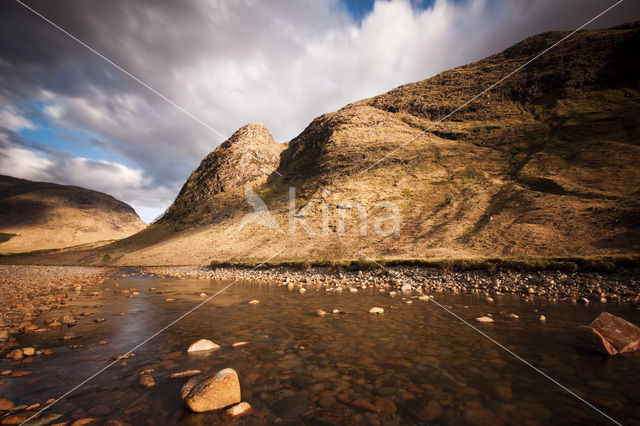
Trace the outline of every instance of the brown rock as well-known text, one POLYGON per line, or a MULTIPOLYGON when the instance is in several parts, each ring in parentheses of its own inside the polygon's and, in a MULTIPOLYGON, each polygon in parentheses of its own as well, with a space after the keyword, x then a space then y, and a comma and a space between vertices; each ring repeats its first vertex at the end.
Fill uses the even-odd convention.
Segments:
POLYGON ((7 399, 3 398, 0 398, 0 411, 5 411, 9 410, 15 406, 15 404, 11 401, 7 399))
POLYGON ((203 412, 220 409, 241 402, 241 392, 237 372, 232 369, 228 368, 220 371, 214 375, 206 377, 202 379, 194 377, 185 383, 181 390, 181 397, 189 408, 195 412, 203 412))
POLYGON ((142 374, 139 381, 142 386, 147 387, 152 387, 156 385, 155 381, 151 375, 149 374, 142 374))
POLYGON ((360 398, 355 400, 352 403, 353 406, 359 408, 369 411, 373 412, 377 412, 378 411, 377 407, 370 402, 364 399, 360 398))
POLYGON ((173 379, 180 378, 185 378, 195 376, 201 374, 201 370, 187 370, 182 372, 172 373, 170 377, 173 379))
POLYGON ((95 421, 96 423, 96 419, 92 418, 82 418, 75 421, 70 425, 73 426, 80 426, 94 423, 95 421))
POLYGON ((383 414, 395 414, 397 410, 397 408, 393 401, 388 398, 379 398, 375 401, 375 405, 377 408, 378 412, 382 413, 383 414))
POLYGON ((6 355, 6 358, 12 359, 17 361, 22 359, 24 355, 21 349, 14 349, 6 355))
POLYGON ((31 371, 14 371, 13 373, 12 371, 11 377, 16 378, 25 376, 33 374, 33 372, 31 371))
POLYGON ((576 346, 584 349, 609 355, 636 351, 640 349, 640 328, 629 322, 621 318, 603 311, 589 326, 582 326, 578 327, 576 342, 576 346))
POLYGON ((13 414, 3 418, 0 422, 1 425, 18 425, 25 422, 26 421, 34 414, 32 413, 28 413, 25 412, 21 413, 13 414))
POLYGON ((225 411, 226 414, 233 417, 240 417, 244 416, 249 415, 252 413, 252 408, 249 403, 244 402, 242 402, 230 408, 225 411))

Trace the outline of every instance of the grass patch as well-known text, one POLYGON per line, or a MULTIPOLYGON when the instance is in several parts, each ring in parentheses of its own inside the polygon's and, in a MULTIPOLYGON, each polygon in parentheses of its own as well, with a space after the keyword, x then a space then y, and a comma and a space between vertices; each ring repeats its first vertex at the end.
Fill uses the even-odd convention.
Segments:
POLYGON ((404 188, 402 192, 403 196, 407 198, 413 198, 414 194, 412 190, 408 188, 404 188))
POLYGON ((474 181, 479 178, 479 175, 475 168, 475 167, 469 165, 462 170, 455 172, 454 175, 455 178, 462 181, 466 183, 474 181))
MULTIPOLYGON (((285 260, 266 262, 259 267, 265 269, 280 267, 288 267, 300 270, 307 270, 314 267, 328 267, 353 271, 382 269, 378 264, 385 267, 402 266, 412 266, 434 268, 446 271, 469 271, 476 270, 493 272, 506 271, 531 272, 540 271, 587 272, 611 273, 621 269, 640 269, 640 255, 619 255, 617 256, 587 257, 524 257, 445 259, 412 258, 404 259, 382 259, 372 260, 361 258, 332 261, 326 260, 285 260)), ((261 264, 261 260, 245 260, 213 261, 208 265, 212 268, 230 267, 255 268, 261 264)))

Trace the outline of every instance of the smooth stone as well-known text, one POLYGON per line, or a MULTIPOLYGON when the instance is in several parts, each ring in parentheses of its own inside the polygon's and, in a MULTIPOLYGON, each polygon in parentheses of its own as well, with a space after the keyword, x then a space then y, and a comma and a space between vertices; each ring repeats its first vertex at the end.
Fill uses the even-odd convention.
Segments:
POLYGON ((183 378, 192 377, 201 374, 201 370, 197 370, 193 369, 195 370, 188 370, 180 372, 172 373, 170 377, 171 378, 173 379, 178 378, 183 378))
POLYGON ((15 405, 11 400, 4 398, 0 398, 0 411, 7 411, 14 407, 15 405))
POLYGON ((198 352, 203 351, 216 350, 220 349, 220 346, 211 341, 207 339, 201 339, 190 345, 187 351, 189 353, 198 352))
POLYGON ((374 314, 382 314, 384 313, 384 309, 379 307, 372 307, 369 311, 369 313, 374 314))
POLYGON ((238 376, 236 371, 230 368, 226 368, 218 372, 214 375, 203 378, 193 377, 181 388, 181 396, 183 400, 190 409, 195 412, 203 412, 221 409, 241 402, 241 391, 238 376))
POLYGON ((540 315, 538 318, 539 321, 544 321, 542 322, 546 321, 546 316, 544 315, 540 315))
POLYGON ((519 319, 519 316, 516 314, 510 313, 512 314, 508 314, 507 317, 514 319, 519 319))
POLYGON ((260 303, 260 301, 256 299, 249 301, 248 304, 255 305, 260 303))
POLYGON ((387 398, 379 398, 375 401, 375 405, 380 413, 385 414, 392 414, 396 413, 397 409, 396 405, 394 403, 391 399, 387 398))
POLYGON ((325 408, 329 407, 333 405, 337 402, 335 397, 331 395, 323 395, 319 398, 318 403, 319 405, 325 408))
POLYGON ((249 344, 251 342, 245 341, 239 341, 241 342, 236 342, 231 345, 232 348, 236 348, 244 346, 249 344))
POLYGON ((252 409, 251 405, 246 402, 242 402, 230 408, 225 411, 226 414, 232 417, 240 417, 248 415, 252 413, 252 409))
POLYGON ((354 407, 360 408, 374 413, 378 411, 377 407, 370 402, 362 398, 358 398, 351 403, 354 407))
POLYGON ((486 323, 493 323, 494 321, 493 319, 487 316, 476 317, 475 319, 477 322, 486 323))
POLYGON ((314 379, 321 380, 327 379, 335 376, 338 374, 333 370, 327 369, 323 369, 321 370, 316 370, 311 373, 311 374, 314 379))
POLYGON ((35 348, 31 347, 25 347, 27 348, 23 348, 22 351, 25 356, 31 356, 35 355, 35 348))

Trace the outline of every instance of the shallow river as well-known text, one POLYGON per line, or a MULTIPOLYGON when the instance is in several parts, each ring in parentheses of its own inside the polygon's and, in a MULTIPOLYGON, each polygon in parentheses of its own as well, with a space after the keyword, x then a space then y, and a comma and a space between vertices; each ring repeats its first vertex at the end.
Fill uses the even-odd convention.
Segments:
MULTIPOLYGON (((192 369, 213 372, 229 366, 239 373, 243 400, 253 405, 253 415, 232 421, 238 424, 299 423, 314 424, 569 424, 613 424, 610 420, 433 303, 402 295, 394 297, 371 288, 357 292, 328 293, 311 289, 304 295, 270 284, 239 282, 135 351, 136 356, 115 364, 46 411, 65 415, 59 421, 88 417, 119 420, 132 424, 208 424, 230 420, 219 413, 193 414, 183 407, 178 390, 187 379, 170 379, 171 373, 192 369), (204 355, 186 354, 186 347, 203 337, 222 345, 222 350, 204 355), (156 387, 142 388, 137 373, 152 368, 156 387), (353 404, 360 398, 376 406, 376 413, 353 404), (385 314, 375 316, 367 312, 373 305, 385 308, 385 314), (241 340, 250 344, 234 349, 230 345, 241 340), (319 308, 329 312, 324 318, 314 315, 319 308), (247 304, 252 298, 261 301, 256 305, 247 304), (336 307, 344 314, 330 314, 336 307)), ((81 296, 68 307, 92 313, 70 329, 62 326, 45 333, 21 335, 19 345, 54 349, 54 355, 32 357, 19 362, 0 359, 0 370, 31 370, 34 374, 17 378, 1 377, 0 395, 20 404, 40 403, 63 394, 112 361, 202 301, 201 292, 211 295, 228 283, 199 280, 167 280, 140 278, 106 282, 100 296, 81 296), (69 330, 81 336, 65 342, 59 338, 69 330), (121 290, 134 288, 142 294, 128 298, 121 290)), ((474 295, 434 295, 438 301, 622 424, 640 424, 640 353, 607 358, 579 352, 572 345, 575 326, 588 323, 605 309, 639 325, 640 311, 628 306, 591 304, 587 306, 543 301, 527 302, 517 297, 496 297, 491 305, 474 295), (493 324, 479 324, 472 319, 491 312, 496 320, 493 324), (538 320, 540 313, 547 317, 546 323, 538 320), (519 315, 519 320, 506 317, 511 313, 519 315)), ((60 311, 51 311, 36 322, 61 316, 60 311)))

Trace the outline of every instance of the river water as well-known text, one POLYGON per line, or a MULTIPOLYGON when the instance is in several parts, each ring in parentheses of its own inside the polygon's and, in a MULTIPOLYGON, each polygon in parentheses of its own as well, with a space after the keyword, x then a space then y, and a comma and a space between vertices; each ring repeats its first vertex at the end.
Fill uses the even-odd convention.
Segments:
MULTIPOLYGON (((304 294, 263 283, 240 281, 133 352, 137 355, 111 367, 51 407, 47 412, 64 415, 56 421, 71 421, 81 418, 118 419, 125 424, 174 424, 201 425, 222 422, 241 424, 475 424, 479 425, 612 424, 610 420, 436 305, 409 295, 392 297, 373 288, 333 293, 311 289, 304 294), (170 379, 172 373, 192 369, 213 373, 229 366, 239 373, 243 399, 253 406, 252 416, 231 420, 219 413, 191 414, 179 398, 179 388, 188 379, 170 379), (188 345, 203 337, 223 346, 219 351, 200 355, 187 354, 188 345), (138 373, 152 368, 156 386, 147 388, 140 386, 138 373), (373 305, 386 309, 382 316, 367 313, 373 305), (375 412, 362 406, 362 399, 377 407, 375 412), (242 340, 250 343, 234 349, 231 345, 242 340), (314 313, 319 308, 329 313, 322 318, 314 313), (247 304, 252 298, 261 301, 255 305, 247 304)), ((57 398, 204 300, 199 293, 214 294, 229 282, 139 278, 106 281, 99 295, 82 295, 64 309, 91 313, 71 328, 57 327, 45 333, 21 335, 20 345, 54 349, 54 355, 29 357, 22 361, 0 360, 0 370, 30 370, 33 374, 19 378, 1 377, 0 396, 21 404, 42 403, 50 398, 57 398), (62 342, 60 336, 71 331, 80 337, 62 342), (141 293, 132 299, 122 292, 125 288, 141 293)), ((514 296, 497 296, 492 304, 477 296, 439 294, 436 300, 622 424, 640 424, 640 353, 607 358, 578 351, 572 345, 575 327, 592 321, 604 309, 639 325, 640 311, 627 305, 576 305, 560 302, 530 301, 514 296), (473 318, 492 313, 495 323, 479 324, 473 318), (545 314, 547 322, 538 321, 539 314, 545 314), (514 312, 520 319, 507 317, 514 312)), ((36 322, 61 316, 61 311, 50 311, 36 322)))

